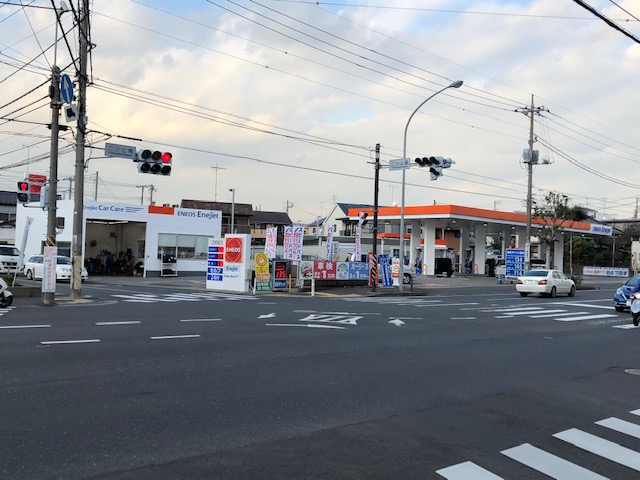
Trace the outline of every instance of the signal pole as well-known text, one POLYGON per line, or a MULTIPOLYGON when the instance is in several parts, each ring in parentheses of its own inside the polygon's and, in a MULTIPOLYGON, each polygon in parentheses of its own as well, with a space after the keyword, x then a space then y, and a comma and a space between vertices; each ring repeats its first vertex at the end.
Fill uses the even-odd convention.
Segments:
POLYGON ((90 33, 89 14, 89 0, 79 0, 79 13, 80 17, 79 24, 79 61, 78 84, 78 113, 76 143, 75 183, 73 229, 72 234, 72 271, 70 296, 74 299, 81 298, 83 247, 84 206, 83 197, 84 193, 85 145, 86 121, 86 99, 87 77, 87 65, 90 33))

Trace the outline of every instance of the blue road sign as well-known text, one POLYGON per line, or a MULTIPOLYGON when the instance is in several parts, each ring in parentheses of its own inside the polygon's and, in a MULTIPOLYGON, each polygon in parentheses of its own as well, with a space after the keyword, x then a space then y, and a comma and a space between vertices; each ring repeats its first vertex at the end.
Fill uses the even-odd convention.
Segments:
POLYGON ((70 104, 73 102, 73 83, 71 79, 66 73, 61 76, 61 82, 60 89, 62 98, 65 103, 70 104))

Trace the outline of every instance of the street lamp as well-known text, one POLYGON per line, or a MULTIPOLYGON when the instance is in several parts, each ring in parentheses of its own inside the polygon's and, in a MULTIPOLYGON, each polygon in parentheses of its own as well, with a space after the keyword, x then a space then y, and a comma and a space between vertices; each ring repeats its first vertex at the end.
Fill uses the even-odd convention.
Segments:
POLYGON ((232 192, 232 199, 231 218, 231 234, 235 233, 234 228, 235 207, 235 189, 230 187, 229 191, 232 192))
MULTIPOLYGON (((400 258, 399 289, 401 293, 403 290, 404 264, 404 236, 405 224, 404 220, 405 210, 405 184, 406 170, 402 169, 401 203, 400 234, 400 258)), ((407 131, 411 120, 417 111, 429 100, 449 88, 458 88, 463 85, 463 81, 458 80, 436 92, 422 102, 413 112, 409 118, 405 127, 404 133, 403 152, 403 158, 407 158, 407 131)))

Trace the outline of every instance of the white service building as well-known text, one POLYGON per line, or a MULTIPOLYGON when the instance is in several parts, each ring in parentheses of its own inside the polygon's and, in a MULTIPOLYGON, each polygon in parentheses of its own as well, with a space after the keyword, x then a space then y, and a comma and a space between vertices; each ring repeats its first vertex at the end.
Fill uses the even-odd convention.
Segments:
MULTIPOLYGON (((83 220, 83 258, 91 273, 105 273, 102 268, 107 251, 116 256, 130 257, 134 264, 144 262, 144 276, 159 276, 165 270, 167 258, 174 262, 170 267, 180 275, 206 275, 208 242, 210 238, 221 238, 222 215, 220 211, 202 210, 163 206, 137 205, 85 201, 83 220)), ((16 245, 21 246, 26 233, 27 239, 24 250, 25 259, 32 255, 42 253, 47 231, 47 212, 40 208, 18 204, 16 219, 16 245), (34 218, 28 231, 24 230, 29 216, 34 218)), ((69 256, 71 249, 74 200, 58 200, 57 205, 58 226, 56 237, 59 254, 69 256)))

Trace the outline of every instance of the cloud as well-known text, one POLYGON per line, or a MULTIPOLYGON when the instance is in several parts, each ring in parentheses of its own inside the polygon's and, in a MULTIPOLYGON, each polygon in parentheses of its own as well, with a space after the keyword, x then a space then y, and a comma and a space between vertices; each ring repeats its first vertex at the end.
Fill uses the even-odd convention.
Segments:
MULTIPOLYGON (((636 191, 583 170, 582 165, 627 182, 638 155, 636 84, 640 46, 572 3, 548 0, 507 2, 428 2, 413 2, 414 8, 383 9, 365 5, 339 7, 267 0, 247 3, 170 2, 149 7, 142 3, 121 0, 97 4, 92 19, 92 69, 95 85, 88 90, 87 110, 91 129, 143 140, 134 145, 165 147, 174 151, 174 172, 169 178, 140 177, 130 160, 91 160, 86 175, 100 174, 99 196, 109 201, 140 199, 135 184, 154 183, 157 203, 176 204, 183 198, 213 199, 217 170, 217 197, 224 201, 229 188, 236 188, 236 200, 269 210, 284 210, 286 202, 293 202, 292 218, 306 222, 327 211, 334 201, 362 203, 373 202, 373 148, 380 142, 383 163, 402 156, 405 125, 417 105, 453 80, 464 80, 463 88, 447 90, 424 105, 412 119, 407 132, 407 156, 444 155, 457 163, 434 183, 417 165, 406 173, 406 204, 452 203, 491 208, 497 201, 504 210, 521 209, 526 193, 526 172, 520 158, 529 141, 529 119, 520 111, 532 102, 547 109, 535 118, 536 149, 551 163, 534 169, 534 193, 559 190, 574 202, 624 217, 632 215, 636 191)), ((39 49, 23 16, 16 15, 3 23, 4 45, 12 38, 28 38, 14 47, 19 61, 35 56, 39 49)), ((5 82, 5 98, 16 97, 45 79, 49 65, 38 59, 36 72, 26 69, 5 82)), ((381 170, 380 203, 399 202, 401 173, 381 170)), ((47 27, 38 38, 52 37, 52 13, 47 11, 29 14, 37 29, 47 27)), ((19 136, 0 135, 0 154, 26 142, 19 136)), ((73 155, 60 158, 60 176, 73 174, 73 155)), ((0 165, 7 165, 26 156, 24 151, 0 157, 0 165)), ((46 107, 28 115, 32 121, 48 122, 46 107)), ((613 18, 626 18, 624 12, 593 3, 613 18)), ((31 147, 31 154, 47 152, 47 144, 31 147)), ((16 68, 2 64, 2 79, 16 68)), ((47 161, 30 167, 45 174, 47 161)), ((70 60, 61 44, 60 63, 70 60)), ((635 21, 623 27, 639 31, 635 21)))

